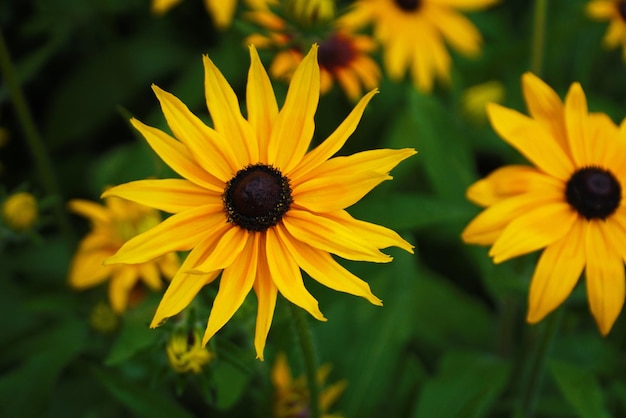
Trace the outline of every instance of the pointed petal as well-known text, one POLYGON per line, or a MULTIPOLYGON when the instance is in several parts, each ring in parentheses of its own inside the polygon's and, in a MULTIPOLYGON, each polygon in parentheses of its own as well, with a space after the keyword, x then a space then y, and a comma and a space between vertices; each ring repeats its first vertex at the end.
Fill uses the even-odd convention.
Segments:
POLYGON ((248 81, 246 95, 246 99, 248 111, 248 119, 253 128, 256 133, 258 140, 260 162, 265 163, 269 163, 267 153, 273 125, 278 113, 278 107, 273 89, 266 71, 261 62, 256 49, 254 45, 250 45, 250 49, 251 63, 248 75, 248 81))
POLYGON ((118 313, 122 313, 126 310, 130 293, 138 279, 138 270, 133 266, 122 266, 116 268, 113 273, 113 277, 111 278, 108 291, 110 303, 113 310, 118 313))
POLYGON ((438 29, 450 46, 462 53, 469 56, 473 56, 479 54, 482 41, 482 37, 480 33, 470 20, 461 14, 449 8, 445 8, 433 6, 424 11, 424 16, 430 21, 432 25, 438 29))
MULTIPOLYGON (((265 345, 272 321, 276 303, 278 290, 272 279, 267 260, 265 246, 261 244, 260 249, 257 270, 257 278, 254 284, 254 289, 257 296, 258 304, 254 344, 258 358, 263 362, 265 345)), ((263 236, 262 240, 266 239, 263 236)))
POLYGON ((224 269, 220 282, 218 293, 213 303, 207 326, 202 342, 204 346, 215 334, 220 329, 229 321, 237 310, 241 305, 252 288, 256 276, 258 260, 260 234, 246 234, 244 235, 246 239, 245 247, 237 262, 224 269))
POLYGON ((284 173, 289 173, 302 159, 308 149, 314 130, 314 116, 318 105, 320 90, 320 74, 317 59, 318 46, 314 44, 309 52, 298 66, 292 78, 284 104, 276 119, 271 135, 268 152, 268 159, 284 173))
POLYGON ((203 56, 205 71, 205 86, 206 102, 217 132, 222 135, 230 141, 237 162, 236 166, 242 168, 249 164, 258 162, 258 143, 250 125, 241 114, 237 97, 232 88, 219 70, 207 56, 203 56))
POLYGON ((586 278, 587 295, 591 311, 603 336, 607 336, 621 311, 624 303, 626 283, 623 260, 618 251, 611 247, 605 230, 606 226, 601 220, 589 221, 586 237, 586 249, 587 255, 586 278))
POLYGON ((154 262, 150 262, 144 263, 137 265, 138 270, 141 278, 146 285, 153 290, 160 290, 162 287, 162 282, 160 273, 157 267, 156 260, 154 262))
POLYGON ((236 8, 237 3, 236 0, 204 0, 205 6, 210 13, 217 28, 221 29, 225 29, 231 24, 236 8))
POLYGON ((68 210, 87 218, 92 222, 98 224, 106 224, 111 221, 111 217, 107 208, 94 202, 80 199, 74 199, 68 202, 68 210))
POLYGON ((173 95, 153 85, 152 88, 158 99, 167 122, 175 137, 181 141, 189 150, 191 155, 203 169, 224 182, 228 181, 240 168, 230 143, 215 131, 206 125, 196 116, 191 112, 183 102, 173 95))
POLYGON ((555 139, 537 122, 515 111, 490 102, 487 106, 488 116, 495 131, 507 142, 515 148, 540 169, 551 175, 564 181, 568 180, 574 169, 573 163, 555 139))
POLYGON ((242 228, 225 223, 222 232, 214 234, 219 239, 216 244, 210 255, 197 265, 191 273, 207 273, 216 270, 224 269, 232 265, 235 261, 242 253, 248 241, 248 235, 255 235, 242 228))
POLYGON ((337 291, 343 292, 362 297, 376 305, 382 306, 382 301, 373 295, 368 284, 342 267, 332 258, 328 252, 318 250, 308 245, 293 238, 283 226, 279 224, 276 228, 278 237, 292 256, 297 264, 314 279, 323 285, 337 291))
POLYGON ((200 167, 191 155, 188 148, 183 144, 158 129, 146 125, 136 119, 132 118, 130 122, 144 137, 151 147, 168 166, 183 177, 202 187, 219 193, 223 193, 223 182, 213 176, 200 167))
POLYGON ((593 148, 599 146, 595 143, 591 143, 588 139, 587 134, 587 122, 588 114, 586 97, 579 83, 573 83, 565 99, 565 118, 569 143, 569 148, 574 162, 577 167, 585 167, 596 161, 589 161, 589 156, 593 155, 593 148))
POLYGON ((319 309, 317 300, 312 296, 304 286, 300 270, 298 265, 289 251, 278 235, 275 228, 269 228, 266 232, 266 248, 267 262, 272 279, 279 291, 286 299, 309 312, 312 316, 321 321, 327 321, 319 309))
POLYGON ((222 211, 216 212, 212 206, 201 206, 171 216, 156 226, 145 232, 134 237, 123 245, 116 254, 106 260, 104 264, 113 264, 117 263, 134 264, 149 261, 169 252, 189 250, 206 237, 217 232, 223 231, 226 224, 224 215, 222 211))
POLYGON ((316 215, 306 211, 291 209, 283 218, 283 224, 292 236, 318 249, 332 253, 349 260, 378 262, 389 262, 392 258, 385 254, 381 253, 373 243, 369 242, 363 237, 354 235, 352 230, 337 222, 325 216, 316 215))
POLYGON ((150 207, 171 213, 176 213, 195 208, 199 206, 212 206, 212 212, 217 212, 224 209, 221 196, 215 193, 184 179, 160 179, 158 180, 143 180, 135 181, 116 186, 106 190, 102 195, 102 197, 116 196, 125 199, 150 207))
POLYGON ((570 232, 546 248, 539 259, 531 282, 529 294, 529 305, 527 319, 528 323, 537 323, 563 303, 573 290, 581 274, 585 264, 585 251, 584 240, 585 222, 575 222, 570 232))
POLYGON ((367 105, 373 96, 378 93, 377 89, 371 91, 361 99, 348 116, 332 134, 322 143, 310 152, 306 154, 299 165, 295 167, 292 172, 285 172, 288 177, 295 181, 304 176, 310 171, 314 169, 334 155, 345 143, 350 136, 355 130, 360 120, 367 105))
POLYGON ((499 263, 511 258, 543 248, 553 243, 567 234, 578 219, 578 214, 569 204, 561 202, 539 206, 527 213, 522 215, 508 224, 489 252, 495 263, 499 263), (556 218, 560 222, 555 222, 556 218))
POLYGON ((280 390, 286 390, 292 388, 292 380, 293 380, 286 356, 283 352, 279 352, 276 356, 272 369, 271 374, 271 379, 274 386, 280 390))

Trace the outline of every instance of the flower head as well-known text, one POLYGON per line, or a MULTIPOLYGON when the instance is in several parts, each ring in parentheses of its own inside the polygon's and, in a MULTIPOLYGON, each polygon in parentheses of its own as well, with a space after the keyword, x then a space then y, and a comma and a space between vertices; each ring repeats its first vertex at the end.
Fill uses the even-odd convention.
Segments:
POLYGON ((25 231, 31 229, 38 219, 38 207, 37 202, 34 196, 27 192, 19 192, 11 195, 5 200, 2 206, 2 214, 4 222, 8 227, 16 231, 25 231))
POLYGON ((589 306, 602 334, 608 334, 623 305, 625 292, 624 260, 626 256, 626 207, 623 190, 626 185, 626 123, 618 128, 605 114, 589 113, 584 92, 578 83, 572 84, 563 103, 552 89, 534 75, 527 73, 522 78, 524 94, 530 117, 496 104, 488 105, 488 113, 492 126, 503 139, 523 154, 535 167, 516 165, 502 167, 471 186, 467 192, 469 200, 487 208, 468 225, 462 235, 465 242, 492 246, 489 253, 496 263, 544 248, 531 281, 527 320, 532 323, 538 322, 562 303, 572 291, 584 269, 589 306))
POLYGON ((610 21, 609 26, 603 40, 604 44, 611 49, 622 45, 623 55, 624 60, 626 60, 626 0, 592 0, 587 4, 586 11, 588 15, 593 19, 601 21, 610 21))
POLYGON ((305 288, 300 267, 317 281, 333 289, 361 296, 375 304, 382 304, 371 292, 368 285, 339 265, 329 253, 351 260, 387 262, 392 259, 379 250, 394 245, 411 252, 413 247, 391 230, 352 218, 344 209, 356 202, 378 184, 390 178, 389 171, 401 161, 415 153, 413 149, 366 151, 349 156, 332 158, 356 128, 366 105, 377 91, 372 91, 361 100, 343 123, 318 147, 307 153, 314 131, 314 115, 318 104, 320 79, 316 45, 294 73, 283 107, 279 111, 272 87, 255 48, 250 46, 251 61, 247 89, 247 120, 242 116, 236 94, 209 57, 204 56, 206 101, 215 129, 205 125, 177 98, 157 87, 153 87, 174 137, 136 120, 130 120, 161 158, 184 178, 136 181, 109 189, 103 195, 124 197, 174 214, 159 225, 127 242, 107 263, 141 263, 168 252, 178 250, 192 250, 169 286, 153 318, 152 327, 183 310, 201 289, 221 275, 218 293, 214 301, 203 340, 204 345, 232 317, 252 289, 256 293, 258 304, 255 343, 258 357, 262 359, 265 342, 271 323, 278 292, 320 320, 325 320, 315 299, 305 288))
POLYGON ((137 265, 103 265, 104 261, 118 250, 125 241, 159 223, 161 219, 159 213, 153 209, 128 201, 113 197, 105 199, 105 206, 89 201, 76 199, 69 202, 69 210, 87 218, 92 222, 92 230, 80 243, 69 270, 69 284, 76 289, 90 288, 110 279, 109 290, 109 299, 114 311, 118 313, 125 311, 136 284, 142 282, 154 290, 162 289, 161 275, 168 279, 174 275, 179 266, 178 257, 174 252, 147 260, 137 265))
MULTIPOLYGON (((286 356, 282 353, 279 353, 272 368, 271 376, 273 384, 275 388, 274 407, 274 418, 294 418, 307 417, 310 415, 309 406, 310 405, 309 394, 306 381, 304 376, 293 379, 286 356)), ((330 415, 326 413, 339 397, 345 389, 347 385, 346 380, 342 380, 326 388, 320 393, 319 400, 320 411, 323 413, 322 418, 340 418, 336 415, 330 415)), ((330 364, 325 364, 318 370, 317 379, 319 385, 323 387, 331 370, 330 364)))
POLYGON ((175 332, 168 341, 166 349, 169 362, 172 368, 179 373, 185 373, 192 372, 197 374, 201 372, 203 367, 213 359, 215 355, 210 352, 202 345, 199 333, 195 331, 191 331, 186 333, 175 332))
POLYGON ((353 5, 353 9, 340 19, 340 24, 347 27, 357 28, 373 22, 374 35, 383 45, 383 63, 389 77, 394 80, 401 80, 409 68, 415 87, 420 91, 431 92, 435 78, 448 82, 450 76, 451 58, 445 46, 444 41, 457 51, 468 56, 474 56, 479 53, 482 41, 480 33, 472 23, 456 10, 477 10, 498 2, 498 0, 357 0, 353 5))

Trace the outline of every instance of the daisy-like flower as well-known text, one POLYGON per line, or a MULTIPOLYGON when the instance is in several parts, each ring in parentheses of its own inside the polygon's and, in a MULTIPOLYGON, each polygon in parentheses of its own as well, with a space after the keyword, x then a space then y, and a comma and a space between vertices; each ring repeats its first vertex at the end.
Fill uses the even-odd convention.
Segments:
POLYGON ((622 45, 623 53, 623 59, 626 60, 626 0, 593 0, 587 4, 586 9, 587 14, 593 19, 600 21, 610 21, 609 26, 603 40, 604 44, 611 49, 622 45))
MULTIPOLYGON (((292 376, 290 368, 284 353, 277 354, 271 373, 272 382, 275 388, 274 405, 274 418, 291 418, 308 417, 310 414, 310 398, 305 377, 301 376, 295 379, 292 376)), ((347 381, 343 380, 333 384, 322 390, 319 396, 319 404, 322 414, 322 418, 340 418, 340 415, 331 415, 327 413, 331 406, 335 403, 347 386, 347 381)), ((331 371, 331 367, 328 363, 319 368, 317 375, 317 381, 320 387, 324 385, 331 371)))
POLYGON ((358 28, 371 23, 374 27, 374 35, 383 45, 383 63, 388 76, 393 80, 401 80, 409 68, 415 87, 421 91, 428 92, 432 90, 435 78, 448 82, 450 76, 451 58, 446 48, 444 41, 457 51, 467 56, 475 56, 480 52, 482 37, 474 25, 456 10, 469 11, 479 10, 495 3, 499 0, 357 0, 353 5, 353 9, 340 19, 340 24, 349 27, 358 28))
MULTIPOLYGON (((316 37, 316 41, 319 45, 318 61, 321 71, 321 94, 325 94, 331 90, 336 80, 347 96, 355 101, 362 96, 363 89, 370 90, 378 87, 381 77, 381 72, 377 63, 369 56, 376 48, 376 43, 371 37, 354 33, 347 29, 334 27, 328 34, 321 38, 316 37)), ((280 17, 275 14, 267 5, 274 5, 269 1, 264 4, 260 2, 253 10, 246 15, 248 19, 256 23, 268 31, 267 35, 253 34, 246 41, 265 48, 276 48, 280 50, 275 56, 269 68, 269 72, 273 77, 290 80, 295 70, 302 60, 304 56, 300 43, 293 41, 302 38, 298 29, 293 27, 280 17)))
POLYGON ((625 294, 624 260, 626 256, 626 208, 623 191, 626 181, 626 123, 618 128, 605 114, 589 113, 584 92, 578 83, 572 84, 563 103, 552 89, 534 75, 527 73, 522 78, 524 94, 530 117, 496 104, 488 105, 488 115, 495 131, 507 142, 523 154, 535 167, 521 165, 505 166, 472 185, 467 192, 469 200, 487 208, 468 224, 462 235, 464 242, 492 246, 488 253, 496 263, 544 248, 531 280, 527 321, 535 324, 560 305, 572 291, 584 269, 588 302, 601 333, 607 335, 621 310, 625 294))
POLYGON ((204 56, 206 101, 215 129, 205 125, 177 98, 155 86, 154 90, 174 137, 132 118, 132 125, 140 131, 157 154, 185 179, 142 180, 110 188, 103 195, 123 197, 174 214, 159 225, 127 242, 107 263, 143 263, 169 251, 192 250, 166 291, 152 321, 152 328, 184 309, 201 289, 221 275, 218 293, 214 301, 203 340, 203 345, 232 317, 252 289, 256 292, 258 304, 255 343, 258 358, 263 358, 263 350, 272 319, 278 292, 319 320, 325 320, 316 301, 305 288, 300 269, 325 286, 362 297, 379 306, 382 302, 372 294, 368 285, 338 264, 329 253, 351 260, 387 262, 392 259, 379 250, 393 245, 412 252, 412 246, 390 229, 352 218, 344 209, 356 202, 378 184, 390 178, 389 171, 401 161, 415 153, 413 149, 364 151, 350 156, 332 158, 356 128, 366 105, 377 91, 372 91, 361 100, 343 123, 318 147, 307 153, 314 131, 314 115, 318 104, 320 79, 316 44, 294 73, 283 108, 279 111, 271 83, 254 47, 250 47, 251 60, 247 88, 247 120, 242 116, 236 94, 209 57, 204 56))
MULTIPOLYGON (((204 0, 204 3, 207 10, 212 17, 217 28, 222 29, 229 27, 233 19, 237 4, 237 0, 204 0)), ((172 8, 181 2, 183 0, 152 0, 151 7, 152 13, 158 15, 162 15, 168 12, 172 8)))
POLYGON ((162 289, 162 276, 168 279, 172 278, 180 266, 176 253, 165 253, 161 256, 135 265, 103 265, 104 261, 118 251, 126 241, 138 234, 158 224, 162 219, 156 210, 135 203, 113 197, 105 199, 105 206, 89 201, 77 199, 70 201, 68 205, 70 210, 89 219, 92 224, 92 230, 80 243, 69 269, 69 282, 72 287, 80 290, 96 286, 110 278, 109 299, 114 311, 118 313, 125 311, 137 284, 142 283, 154 290, 162 289))

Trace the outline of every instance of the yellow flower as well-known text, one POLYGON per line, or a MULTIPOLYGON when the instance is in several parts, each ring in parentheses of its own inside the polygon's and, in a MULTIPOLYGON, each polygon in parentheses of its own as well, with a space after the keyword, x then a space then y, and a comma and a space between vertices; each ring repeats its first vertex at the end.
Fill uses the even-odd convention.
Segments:
MULTIPOLYGON (((207 10, 212 17, 217 28, 222 29, 229 27, 233 19, 237 4, 237 0, 204 0, 205 6, 207 10)), ((183 0, 152 0, 151 7, 152 13, 158 15, 162 15, 168 12, 172 8, 181 2, 183 0)))
POLYGON ((475 56, 480 52, 482 37, 473 24, 456 10, 474 11, 495 4, 499 0, 358 0, 353 5, 353 9, 340 19, 340 25, 357 28, 370 23, 374 24, 374 35, 383 45, 383 63, 389 77, 396 81, 402 79, 406 71, 410 70, 415 87, 421 91, 431 92, 435 77, 447 83, 450 76, 451 58, 445 46, 444 40, 454 49, 467 56, 475 56))
MULTIPOLYGON (((377 63, 368 55, 376 49, 376 44, 370 36, 356 34, 345 28, 334 28, 323 37, 315 39, 319 46, 318 61, 321 72, 321 94, 325 94, 331 90, 335 79, 349 98, 355 101, 362 96, 363 88, 370 90, 378 86, 381 78, 381 72, 377 63)), ((273 4, 270 0, 267 3, 261 3, 251 12, 247 14, 248 19, 260 25, 269 31, 269 35, 254 34, 247 38, 247 42, 262 47, 277 47, 282 50, 276 54, 268 70, 273 77, 290 80, 295 70, 304 57, 301 46, 291 41, 302 36, 281 18, 272 12, 268 6, 273 4)))
POLYGON ((488 116, 495 131, 537 167, 515 165, 502 167, 470 187, 466 194, 470 200, 487 208, 468 225, 462 235, 465 242, 492 246, 489 253, 496 263, 544 248, 535 270, 530 287, 527 321, 535 324, 560 305, 572 291, 584 268, 589 306, 602 334, 608 334, 623 305, 625 288, 624 261, 626 254, 626 208, 623 191, 626 181, 626 123, 619 128, 604 114, 589 113, 584 92, 578 83, 572 84, 563 103, 552 89, 534 75, 527 73, 522 77, 524 94, 530 117, 496 104, 488 105, 488 116))
POLYGON ((177 373, 185 373, 192 372, 197 374, 201 372, 203 367, 213 359, 214 355, 202 346, 199 332, 193 332, 185 333, 175 332, 169 340, 166 349, 168 359, 171 366, 177 373))
POLYGON ((16 231, 25 231, 31 229, 36 222, 38 217, 38 207, 37 202, 34 196, 27 192, 19 192, 13 194, 6 199, 2 207, 2 213, 5 224, 10 228, 16 231))
POLYGON ((288 14, 301 24, 306 26, 329 21, 333 19, 335 14, 335 0, 292 0, 286 2, 286 7, 288 14))
POLYGON ((462 109, 469 117, 476 121, 484 122, 486 119, 486 107, 488 103, 501 103, 504 99, 504 85, 499 81, 494 80, 476 85, 468 88, 462 93, 461 100, 462 109))
POLYGON ((332 158, 356 128, 366 105, 377 91, 372 91, 362 99, 343 123, 318 147, 307 153, 314 131, 314 115, 318 104, 320 77, 315 44, 294 74, 283 108, 279 111, 271 84, 254 47, 250 47, 251 60, 247 89, 247 121, 241 114, 237 97, 227 81, 209 58, 204 56, 206 101, 215 129, 206 126, 176 97, 154 86, 166 119, 176 139, 159 130, 132 119, 133 126, 140 131, 157 154, 185 179, 141 180, 111 188, 103 195, 123 197, 175 214, 156 227, 130 240, 107 263, 141 263, 173 250, 192 250, 169 286, 152 321, 152 328, 184 309, 204 285, 211 283, 222 273, 219 287, 203 339, 203 345, 231 318, 251 290, 255 291, 258 302, 255 343, 258 358, 262 359, 265 342, 271 324, 278 291, 291 302, 303 308, 319 320, 325 320, 316 301, 305 288, 300 268, 321 283, 333 289, 361 296, 378 306, 382 302, 372 294, 367 284, 339 265, 329 253, 351 260, 389 262, 392 258, 379 251, 382 247, 397 246, 411 252, 413 247, 392 230, 352 218, 344 209, 356 202, 382 181, 390 179, 388 172, 401 161, 416 153, 411 149, 366 151, 349 156, 332 158))
POLYGON ((626 61, 626 0, 593 0, 587 4, 586 11, 591 18, 601 21, 610 21, 609 26, 603 40, 604 44, 610 48, 615 48, 621 44, 623 49, 623 57, 626 61))
POLYGON ((159 223, 161 219, 157 211, 122 199, 114 198, 106 198, 104 206, 93 202, 77 199, 70 201, 68 205, 70 210, 89 219, 92 223, 92 230, 80 243, 69 269, 69 284, 76 289, 83 289, 95 286, 110 278, 109 297, 113 310, 118 313, 125 311, 134 289, 140 280, 153 290, 160 290, 162 286, 161 274, 169 279, 174 275, 179 266, 178 258, 175 253, 166 254, 161 257, 147 260, 137 265, 103 265, 104 260, 114 254, 127 240, 159 223))
MULTIPOLYGON (((274 418, 296 418, 309 416, 309 393, 304 375, 293 380, 291 373, 286 357, 283 352, 277 355, 271 374, 272 382, 275 388, 274 411, 274 418)), ((347 382, 343 380, 334 384, 323 390, 320 394, 319 401, 320 411, 323 413, 322 418, 340 418, 340 416, 325 414, 328 410, 336 401, 347 386, 347 382)), ((331 370, 330 364, 325 364, 318 370, 317 379, 319 385, 323 387, 331 370)))

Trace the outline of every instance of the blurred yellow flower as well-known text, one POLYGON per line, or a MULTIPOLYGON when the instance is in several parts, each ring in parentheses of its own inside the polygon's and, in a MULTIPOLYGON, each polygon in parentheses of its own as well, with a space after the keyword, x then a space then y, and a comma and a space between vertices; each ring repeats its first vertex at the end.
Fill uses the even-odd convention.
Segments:
MULTIPOLYGON (((284 353, 279 353, 276 358, 271 374, 272 382, 275 388, 274 409, 274 418, 294 418, 307 417, 310 415, 309 406, 309 393, 304 375, 293 380, 287 359, 284 353)), ((319 401, 320 410, 322 413, 322 418, 340 418, 340 415, 331 415, 326 413, 337 400, 345 389, 347 385, 347 380, 342 380, 322 390, 320 394, 319 401)), ((318 370, 317 377, 318 384, 322 387, 325 383, 331 369, 330 364, 325 364, 318 370)))
POLYGON ((197 374, 201 372, 203 367, 213 359, 215 355, 210 352, 202 345, 200 336, 198 332, 192 331, 187 333, 175 332, 170 338, 167 344, 166 350, 169 362, 172 368, 179 373, 185 373, 192 372, 197 374))
POLYGON ((348 156, 332 158, 356 128, 366 105, 377 91, 372 91, 361 100, 347 118, 328 139, 312 151, 307 153, 314 131, 314 117, 319 100, 320 78, 317 60, 317 46, 313 46, 294 74, 282 110, 278 109, 273 89, 255 48, 251 45, 247 92, 248 121, 242 116, 237 96, 221 73, 208 57, 204 56, 206 101, 215 129, 208 127, 177 98, 157 87, 153 87, 174 137, 132 118, 131 123, 140 131, 156 153, 185 179, 142 180, 121 185, 105 191, 104 196, 119 196, 175 214, 159 225, 127 242, 107 263, 142 263, 173 250, 192 250, 169 286, 154 316, 151 328, 182 311, 202 288, 221 275, 218 293, 214 301, 203 340, 203 345, 230 320, 251 290, 255 291, 258 302, 255 343, 258 358, 262 359, 266 339, 272 320, 278 292, 319 320, 325 320, 315 299, 304 286, 300 268, 322 284, 336 290, 360 296, 379 306, 382 302, 372 294, 367 283, 353 275, 334 260, 330 253, 352 260, 380 262, 392 261, 379 250, 394 245, 412 253, 412 246, 390 229, 352 218, 344 209, 358 201, 378 184, 391 178, 388 171, 416 152, 412 149, 367 151, 348 156))
POLYGON ((27 192, 19 192, 11 195, 4 201, 2 208, 2 214, 5 225, 10 228, 16 231, 25 231, 31 229, 37 221, 38 217, 38 207, 37 202, 34 196, 27 192))
POLYGON ((626 181, 626 122, 619 129, 605 114, 588 112, 585 95, 579 83, 572 84, 563 103, 551 88, 534 75, 527 73, 522 78, 524 94, 530 117, 496 104, 488 105, 488 116, 495 131, 536 166, 515 165, 502 167, 470 187, 466 193, 470 200, 487 208, 467 225, 462 235, 465 242, 492 246, 488 254, 497 263, 544 248, 531 281, 527 321, 535 324, 560 305, 572 291, 584 269, 588 301, 601 333, 607 336, 622 308, 625 292, 624 261, 626 257, 626 208, 623 191, 626 181))
POLYGON ((339 19, 340 25, 352 28, 359 28, 370 23, 374 25, 374 36, 383 44, 383 63, 389 78, 396 81, 402 79, 409 68, 416 89, 425 92, 431 92, 436 77, 449 83, 451 64, 451 57, 446 49, 444 40, 454 49, 467 56, 475 56, 480 52, 482 37, 474 25, 456 10, 470 11, 482 9, 498 2, 500 0, 357 0, 348 13, 339 19))
POLYGON ((104 302, 98 302, 93 308, 90 315, 90 324, 94 329, 103 334, 108 334, 116 330, 119 322, 118 315, 111 309, 110 305, 104 302))
MULTIPOLYGON (((212 17, 217 28, 224 29, 231 25, 237 4, 237 0, 204 0, 204 3, 207 10, 212 17)), ((181 2, 183 0, 152 0, 151 7, 152 13, 158 15, 162 15, 168 12, 172 8, 181 2)))
POLYGON ((587 14, 593 19, 601 21, 610 21, 609 26, 603 40, 604 44, 611 49, 622 45, 622 49, 623 59, 626 60, 626 0, 593 0, 587 4, 586 9, 587 14))
POLYGON ((335 0, 287 0, 285 7, 288 14, 301 24, 307 26, 330 21, 334 18, 335 12, 335 0))
POLYGON ((472 119, 476 121, 484 122, 486 118, 486 107, 488 103, 501 103, 504 99, 504 85, 499 81, 494 80, 469 87, 463 92, 460 99, 463 112, 472 119))
POLYGON ((121 247, 123 243, 138 234, 158 224, 162 219, 156 210, 132 202, 117 198, 106 198, 105 206, 89 201, 76 199, 69 202, 68 206, 71 211, 89 219, 92 224, 92 230, 80 243, 69 269, 69 284, 76 289, 83 289, 95 286, 110 278, 109 297, 112 308, 118 313, 125 311, 134 288, 141 281, 153 290, 160 290, 162 286, 161 274, 168 280, 175 274, 179 266, 178 256, 171 252, 160 257, 147 260, 137 265, 103 265, 105 259, 112 255, 121 247))

